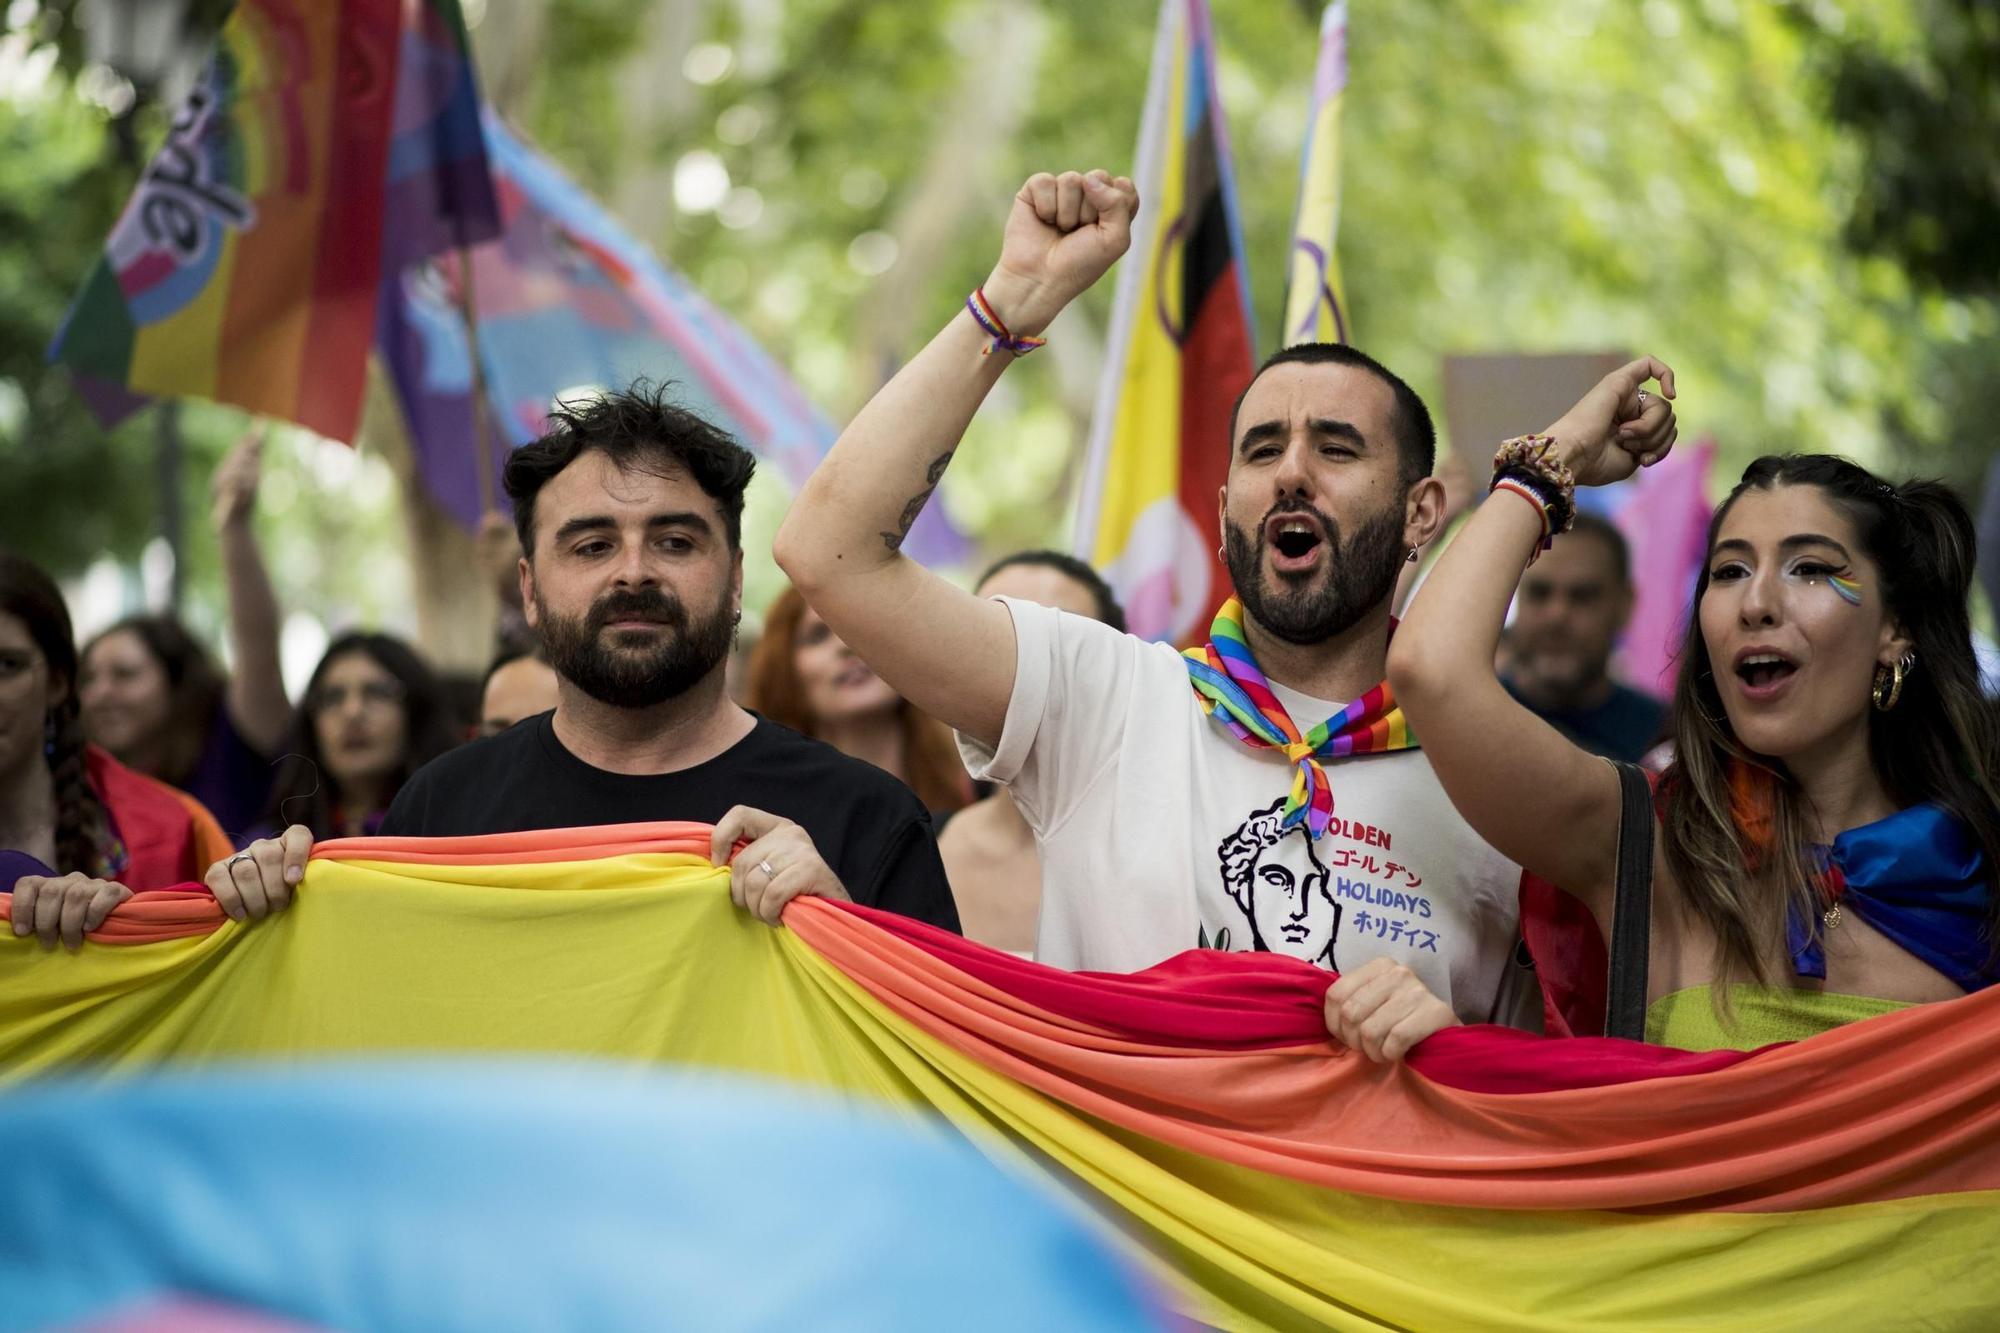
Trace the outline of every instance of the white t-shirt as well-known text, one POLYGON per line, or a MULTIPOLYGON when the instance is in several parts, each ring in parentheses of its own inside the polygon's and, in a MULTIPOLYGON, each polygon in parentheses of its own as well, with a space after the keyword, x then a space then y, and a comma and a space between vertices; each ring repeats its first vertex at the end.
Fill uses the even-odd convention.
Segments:
MULTIPOLYGON (((1410 966, 1465 1021, 1536 1026, 1532 975, 1514 966, 1520 869, 1481 840, 1452 806, 1420 749, 1326 762, 1334 803, 1332 826, 1316 844, 1301 824, 1281 833, 1278 827, 1294 769, 1280 752, 1250 748, 1203 712, 1176 651, 1037 604, 1002 598, 1013 617, 1018 647, 1017 677, 997 750, 961 735, 960 750, 974 776, 1007 786, 1037 837, 1044 879, 1036 958, 1064 969, 1138 971, 1193 947, 1279 951, 1343 971, 1385 955, 1410 966)), ((1273 690, 1302 728, 1344 707, 1274 685, 1273 690)))

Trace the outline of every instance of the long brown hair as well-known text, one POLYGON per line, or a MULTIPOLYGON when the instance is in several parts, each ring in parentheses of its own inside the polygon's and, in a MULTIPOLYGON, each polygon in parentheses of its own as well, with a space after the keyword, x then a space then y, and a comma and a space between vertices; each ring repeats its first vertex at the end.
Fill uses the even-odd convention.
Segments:
MULTIPOLYGON (((1878 569, 1886 608, 1913 644, 1917 664, 1893 713, 1869 712, 1871 765, 1898 808, 1932 801, 1967 824, 1983 849, 1989 888, 2000 868, 2000 794, 1995 785, 1994 722, 1982 696, 1967 604, 1974 570, 1975 528, 1962 502, 1940 481, 1915 481, 1893 487, 1849 461, 1828 455, 1785 455, 1756 459, 1715 515, 1708 533, 1709 550, 1734 502, 1748 490, 1788 485, 1814 486, 1853 523, 1862 546, 1878 569)), ((1700 607, 1710 582, 1705 558, 1690 611, 1671 712, 1677 755, 1662 780, 1664 856, 1689 910, 1716 935, 1718 981, 1747 978, 1773 985, 1772 963, 1784 957, 1788 910, 1819 932, 1824 884, 1808 850, 1817 833, 1807 799, 1782 762, 1741 746, 1727 722, 1701 626, 1700 607)))
POLYGON ((50 679, 65 682, 63 700, 47 711, 45 756, 50 772, 56 809, 55 846, 57 872, 105 876, 111 873, 111 833, 105 809, 87 777, 85 745, 78 715, 78 660, 70 617, 59 589, 45 572, 23 557, 0 551, 0 610, 19 618, 43 656, 50 679))
MULTIPOLYGON (((748 669, 747 704, 767 718, 811 736, 818 735, 794 662, 799 627, 807 607, 801 593, 789 586, 767 610, 762 635, 752 652, 748 669)), ((970 786, 949 729, 904 699, 898 707, 909 785, 927 808, 936 811, 956 810, 968 803, 970 786)))
POLYGON ((96 647, 115 634, 130 632, 160 665, 167 679, 170 701, 159 753, 159 768, 148 775, 184 790, 192 783, 219 710, 224 706, 227 679, 205 648, 180 621, 168 615, 146 614, 127 617, 96 635, 83 649, 82 660, 85 664, 96 647))

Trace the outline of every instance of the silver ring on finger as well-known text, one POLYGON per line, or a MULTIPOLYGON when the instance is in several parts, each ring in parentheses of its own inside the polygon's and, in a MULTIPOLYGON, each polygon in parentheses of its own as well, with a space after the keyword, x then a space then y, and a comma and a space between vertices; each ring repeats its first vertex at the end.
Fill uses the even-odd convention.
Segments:
POLYGON ((1636 398, 1638 410, 1643 412, 1652 396, 1648 391, 1641 389, 1636 392, 1636 398))
POLYGON ((764 874, 766 878, 767 886, 775 877, 775 870, 767 858, 760 861, 756 868, 764 874))
POLYGON ((225 866, 232 867, 240 862, 253 859, 253 855, 248 849, 234 854, 225 861, 225 866))

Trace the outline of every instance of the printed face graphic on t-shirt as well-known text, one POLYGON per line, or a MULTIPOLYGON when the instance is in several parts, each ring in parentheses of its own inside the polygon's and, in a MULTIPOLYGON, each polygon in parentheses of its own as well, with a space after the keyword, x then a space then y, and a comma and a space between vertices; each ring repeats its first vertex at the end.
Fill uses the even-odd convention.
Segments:
POLYGON ((1343 911, 1330 890, 1329 871, 1315 850, 1303 820, 1289 830, 1282 826, 1282 797, 1266 809, 1256 812, 1217 847, 1225 889, 1249 922, 1252 949, 1281 953, 1333 967, 1333 949, 1343 911))

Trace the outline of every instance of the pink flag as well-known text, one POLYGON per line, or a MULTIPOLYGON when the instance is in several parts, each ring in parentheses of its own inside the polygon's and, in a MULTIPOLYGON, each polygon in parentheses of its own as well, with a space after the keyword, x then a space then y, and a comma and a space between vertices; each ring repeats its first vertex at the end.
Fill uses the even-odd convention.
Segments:
POLYGON ((1705 555, 1706 530, 1712 515, 1710 482, 1716 451, 1715 441, 1708 438, 1676 450, 1656 467, 1642 471, 1630 484, 1630 495, 1618 506, 1614 521, 1629 543, 1636 605, 1622 645, 1623 680, 1666 698, 1672 695, 1677 654, 1685 631, 1694 586, 1705 555))

